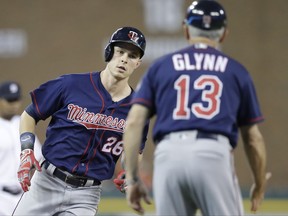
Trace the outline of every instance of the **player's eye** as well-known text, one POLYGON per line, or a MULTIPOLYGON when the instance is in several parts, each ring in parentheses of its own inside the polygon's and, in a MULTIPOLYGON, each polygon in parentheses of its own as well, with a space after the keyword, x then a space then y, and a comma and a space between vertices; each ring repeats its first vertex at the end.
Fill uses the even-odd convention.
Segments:
POLYGON ((124 52, 124 51, 120 49, 119 49, 115 51, 118 53, 121 54, 125 53, 124 52))
POLYGON ((124 52, 121 48, 115 47, 115 53, 119 54, 123 54, 124 52))
POLYGON ((135 53, 131 53, 133 54, 129 54, 129 58, 134 59, 135 59, 139 56, 135 53))

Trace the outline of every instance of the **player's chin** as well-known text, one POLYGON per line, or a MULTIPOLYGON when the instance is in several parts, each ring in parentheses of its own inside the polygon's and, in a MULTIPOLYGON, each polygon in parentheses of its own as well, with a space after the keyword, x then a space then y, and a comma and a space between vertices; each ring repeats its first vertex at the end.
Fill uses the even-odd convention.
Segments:
POLYGON ((120 79, 124 79, 130 76, 130 73, 126 71, 120 70, 119 72, 118 70, 116 74, 115 72, 115 78, 120 79))

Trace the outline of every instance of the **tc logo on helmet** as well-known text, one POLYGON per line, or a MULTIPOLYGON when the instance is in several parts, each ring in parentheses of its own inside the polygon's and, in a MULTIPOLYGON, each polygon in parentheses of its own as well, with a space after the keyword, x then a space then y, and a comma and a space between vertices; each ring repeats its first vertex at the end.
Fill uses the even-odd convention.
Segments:
POLYGON ((210 28, 211 22, 212 21, 211 16, 207 15, 204 15, 202 19, 203 23, 205 28, 210 28))
POLYGON ((128 37, 133 41, 136 43, 138 43, 136 42, 140 39, 139 38, 137 33, 133 31, 129 31, 128 37))

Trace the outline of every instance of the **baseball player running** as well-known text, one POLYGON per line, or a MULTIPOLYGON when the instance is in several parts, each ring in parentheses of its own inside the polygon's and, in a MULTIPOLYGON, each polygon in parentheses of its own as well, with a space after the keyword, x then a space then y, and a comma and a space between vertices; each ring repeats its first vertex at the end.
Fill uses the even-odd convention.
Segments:
MULTIPOLYGON (((122 136, 126 125, 126 117, 129 109, 133 91, 128 82, 130 76, 139 66, 145 50, 146 42, 144 35, 137 29, 132 27, 123 27, 114 32, 105 50, 106 67, 103 71, 78 74, 68 74, 47 82, 41 85, 30 93, 33 103, 27 107, 21 116, 20 131, 20 138, 22 150, 21 155, 21 162, 18 172, 18 179, 25 192, 15 210, 14 215, 96 215, 101 193, 101 181, 109 179, 113 176, 115 165, 123 150, 122 136), (46 119, 52 117, 46 132, 46 138, 42 150, 44 160, 39 162, 34 157, 33 148, 35 135, 34 130, 38 121, 46 119), (35 173, 30 184, 29 172, 33 166, 39 171, 35 173)), ((140 149, 143 149, 146 138, 144 138, 140 149)))
POLYGON ((126 159, 126 174, 128 187, 126 195, 128 202, 133 209, 141 213, 144 211, 141 202, 142 197, 146 202, 150 202, 146 189, 139 179, 138 174, 138 163, 135 154, 140 145, 142 131, 146 121, 150 117, 157 115, 153 135, 156 146, 154 158, 153 188, 157 215, 170 215, 193 216, 199 208, 202 214, 208 216, 229 216, 243 215, 243 206, 233 162, 233 150, 237 147, 238 128, 240 128, 247 156, 254 178, 255 183, 251 191, 251 210, 256 212, 263 197, 266 183, 266 160, 265 145, 257 124, 263 120, 252 80, 248 72, 240 63, 226 55, 217 48, 224 38, 227 30, 226 21, 226 14, 222 6, 215 1, 209 0, 193 1, 187 11, 187 15, 183 24, 185 35, 190 45, 185 48, 161 57, 153 63, 144 76, 139 85, 132 101, 133 105, 128 115, 126 129, 124 135, 124 148, 126 159))

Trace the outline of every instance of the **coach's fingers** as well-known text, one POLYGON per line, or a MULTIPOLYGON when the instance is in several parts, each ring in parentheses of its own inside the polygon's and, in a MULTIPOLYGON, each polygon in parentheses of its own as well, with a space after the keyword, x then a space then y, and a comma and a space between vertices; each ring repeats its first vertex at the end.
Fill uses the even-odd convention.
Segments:
POLYGON ((129 203, 130 207, 138 213, 142 215, 144 214, 144 209, 141 204, 140 199, 139 201, 131 202, 129 203))
POLYGON ((264 189, 265 191, 264 187, 255 187, 255 185, 253 185, 251 192, 251 211, 255 213, 259 208, 261 204, 263 199, 264 199, 264 189))
POLYGON ((151 204, 151 200, 145 187, 142 183, 143 182, 138 182, 134 184, 129 186, 128 184, 128 186, 126 194, 126 196, 128 203, 129 206, 138 213, 142 215, 145 211, 141 204, 142 198, 146 204, 151 204))
POLYGON ((262 198, 258 199, 254 198, 256 199, 252 199, 251 202, 251 212, 252 212, 256 213, 259 208, 260 204, 261 206, 262 198))
POLYGON ((150 204, 148 205, 152 204, 152 203, 151 199, 149 195, 145 194, 143 197, 144 200, 146 204, 150 204))
POLYGON ((267 181, 271 178, 272 174, 271 172, 267 172, 265 176, 265 181, 266 179, 265 185, 262 187, 256 187, 256 185, 254 184, 252 185, 250 193, 251 201, 251 210, 252 212, 256 212, 259 208, 264 198, 265 190, 266 184, 267 186, 267 181))

